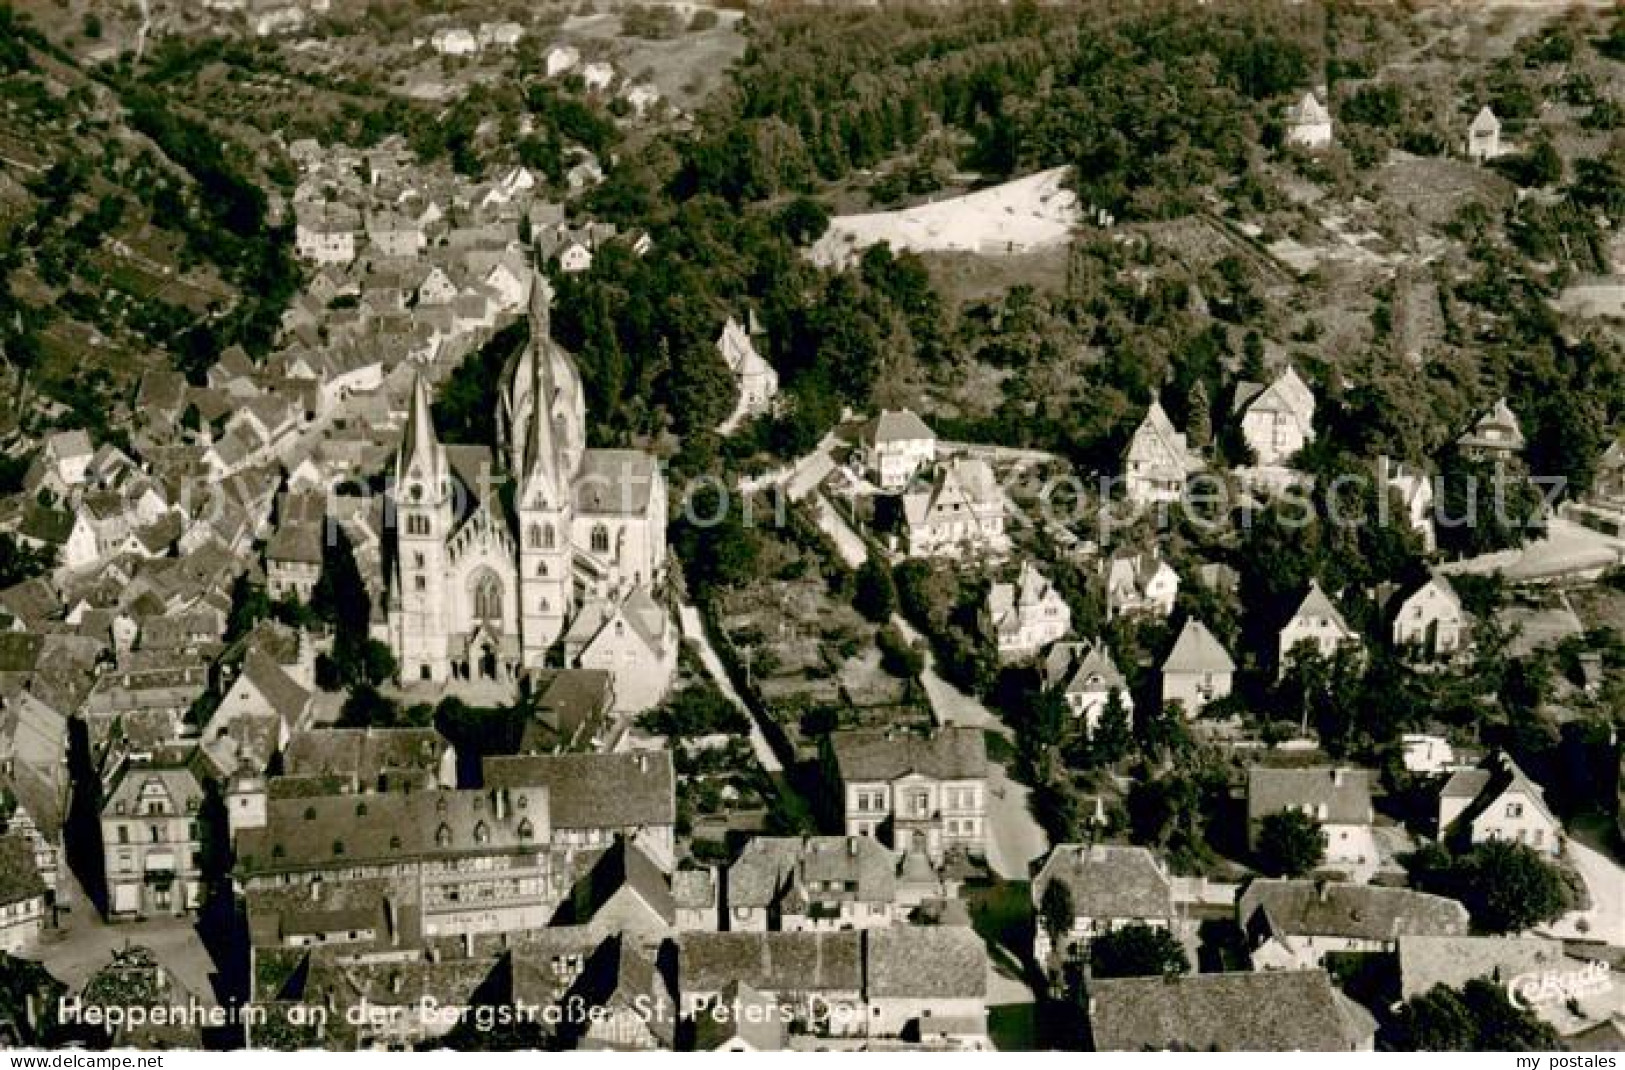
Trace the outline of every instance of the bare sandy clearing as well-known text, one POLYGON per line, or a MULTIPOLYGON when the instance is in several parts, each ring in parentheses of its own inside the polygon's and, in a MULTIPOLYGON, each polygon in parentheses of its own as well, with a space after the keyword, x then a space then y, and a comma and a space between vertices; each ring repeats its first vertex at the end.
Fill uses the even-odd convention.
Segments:
POLYGON ((809 251, 810 258, 822 266, 840 266, 851 262, 865 247, 887 241, 893 249, 920 252, 967 252, 988 255, 1019 254, 1066 241, 1080 218, 1075 194, 1063 185, 1067 168, 1052 169, 958 197, 902 210, 835 217, 828 230, 809 251))

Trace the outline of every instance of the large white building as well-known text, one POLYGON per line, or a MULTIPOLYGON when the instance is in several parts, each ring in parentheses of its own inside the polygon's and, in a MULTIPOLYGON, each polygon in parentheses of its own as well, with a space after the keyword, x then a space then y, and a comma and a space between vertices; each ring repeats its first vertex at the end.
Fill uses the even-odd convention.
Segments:
POLYGON ((541 666, 572 620, 586 607, 618 606, 662 577, 665 565, 666 493, 663 476, 652 456, 633 450, 587 449, 582 383, 573 359, 549 337, 549 288, 539 278, 531 291, 531 343, 509 364, 497 418, 503 465, 483 446, 441 444, 435 432, 426 385, 416 383, 395 467, 393 492, 395 552, 389 579, 388 634, 405 682, 516 681, 524 670, 541 666), (513 482, 512 507, 504 505, 502 487, 513 482))

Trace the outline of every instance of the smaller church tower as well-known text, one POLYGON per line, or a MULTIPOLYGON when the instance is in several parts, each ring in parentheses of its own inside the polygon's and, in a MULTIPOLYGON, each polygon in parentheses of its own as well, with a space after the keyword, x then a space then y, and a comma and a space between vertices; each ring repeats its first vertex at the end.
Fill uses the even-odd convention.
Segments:
POLYGON ((414 382, 408 420, 396 460, 393 493, 397 528, 396 597, 392 623, 396 632, 394 645, 403 681, 446 681, 449 667, 446 637, 448 633, 445 546, 454 517, 452 478, 445 449, 438 439, 433 424, 428 388, 420 375, 414 382))
POLYGON ((244 757, 239 760, 239 767, 229 780, 225 797, 229 830, 233 840, 242 830, 264 828, 268 820, 268 791, 266 778, 244 757))

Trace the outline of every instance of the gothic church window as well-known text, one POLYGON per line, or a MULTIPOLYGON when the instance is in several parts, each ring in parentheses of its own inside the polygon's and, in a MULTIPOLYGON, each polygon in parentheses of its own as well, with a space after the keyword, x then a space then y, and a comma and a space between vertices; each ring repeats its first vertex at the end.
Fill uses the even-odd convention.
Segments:
POLYGON ((488 573, 479 580, 475 590, 474 605, 474 614, 477 619, 489 621, 502 619, 502 590, 500 582, 494 575, 488 573))

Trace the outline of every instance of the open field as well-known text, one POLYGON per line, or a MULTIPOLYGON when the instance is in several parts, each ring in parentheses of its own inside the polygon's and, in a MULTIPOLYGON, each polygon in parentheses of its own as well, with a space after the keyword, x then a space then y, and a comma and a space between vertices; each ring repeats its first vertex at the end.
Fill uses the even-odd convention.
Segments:
POLYGON ((898 251, 979 253, 985 255, 1019 254, 1066 242, 1080 219, 1075 194, 1063 185, 1067 168, 1055 168, 962 196, 907 209, 836 217, 808 253, 817 264, 835 267, 852 261, 863 248, 885 241, 898 251))

